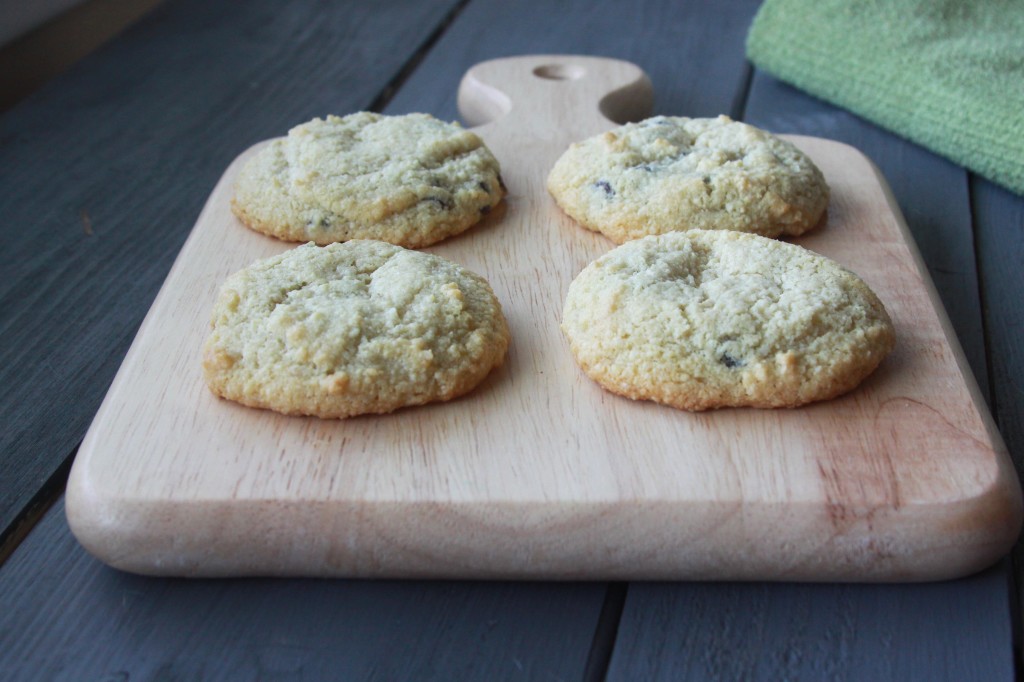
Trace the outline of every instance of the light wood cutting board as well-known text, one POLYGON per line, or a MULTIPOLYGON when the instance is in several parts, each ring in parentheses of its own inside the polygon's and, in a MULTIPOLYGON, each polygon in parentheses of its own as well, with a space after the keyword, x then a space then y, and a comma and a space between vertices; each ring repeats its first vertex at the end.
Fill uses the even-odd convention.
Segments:
POLYGON ((204 386, 199 361, 215 294, 226 276, 254 260, 293 247, 245 229, 228 210, 236 172, 260 145, 239 156, 217 185, 158 296, 80 449, 67 488, 67 514, 72 531, 89 551, 115 567, 147 574, 198 576, 269 575, 597 579, 914 580, 947 578, 978 570, 1008 551, 1021 526, 1021 499, 1017 478, 915 247, 884 181, 864 155, 840 143, 805 137, 790 138, 818 162, 833 190, 827 225, 796 241, 858 272, 881 297, 896 324, 898 348, 860 388, 843 398, 794 410, 730 409, 694 414, 610 395, 586 378, 574 364, 559 328, 562 303, 571 278, 614 245, 562 215, 544 189, 546 174, 568 144, 614 126, 608 119, 642 118, 652 102, 649 79, 632 63, 586 57, 536 56, 488 61, 469 70, 459 89, 460 109, 501 161, 510 196, 482 225, 429 249, 488 277, 504 306, 514 339, 505 365, 474 392, 456 401, 341 421, 286 417, 216 399, 204 386))

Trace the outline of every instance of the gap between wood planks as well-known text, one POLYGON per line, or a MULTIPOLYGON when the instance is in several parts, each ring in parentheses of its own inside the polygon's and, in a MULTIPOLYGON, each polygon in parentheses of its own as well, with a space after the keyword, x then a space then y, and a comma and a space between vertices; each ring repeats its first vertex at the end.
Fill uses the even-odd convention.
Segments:
POLYGON ((71 466, 80 443, 50 476, 12 522, 6 528, 0 529, 0 567, 4 564, 22 542, 64 493, 71 466))
POLYGON ((413 53, 396 74, 384 87, 367 109, 380 114, 424 59, 429 52, 469 3, 471 0, 460 0, 442 19, 434 30, 427 38, 413 53))
POLYGON ((615 645, 628 590, 628 584, 624 582, 611 582, 608 586, 584 669, 583 682, 605 682, 612 655, 615 645))
POLYGON ((729 116, 736 121, 744 121, 746 108, 754 73, 754 67, 748 60, 744 65, 744 70, 737 93, 730 106, 729 116))

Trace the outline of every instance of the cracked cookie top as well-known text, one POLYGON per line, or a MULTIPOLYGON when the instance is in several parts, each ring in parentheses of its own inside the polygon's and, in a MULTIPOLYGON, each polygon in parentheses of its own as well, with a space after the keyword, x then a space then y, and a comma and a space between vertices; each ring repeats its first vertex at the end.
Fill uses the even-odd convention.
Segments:
POLYGON ((212 314, 212 331, 204 347, 203 368, 207 384, 215 394, 241 403, 285 413, 338 418, 367 413, 386 413, 401 407, 454 398, 471 390, 494 368, 502 363, 509 341, 509 332, 500 305, 485 279, 444 258, 376 241, 357 240, 323 247, 308 244, 257 262, 231 276, 223 285, 212 314))
POLYGON ((423 113, 393 116, 362 112, 340 117, 319 118, 291 129, 286 137, 272 141, 241 169, 231 210, 248 227, 281 239, 325 244, 353 239, 376 239, 412 248, 424 247, 469 229, 498 204, 504 193, 499 164, 477 135, 423 113))
POLYGON ((692 229, 719 229, 753 233, 771 237, 800 234, 816 226, 824 216, 830 192, 821 171, 794 145, 758 128, 723 117, 708 119, 658 116, 638 123, 628 124, 570 146, 551 170, 546 185, 560 207, 583 227, 603 233, 618 244, 648 235, 692 229))
POLYGON ((789 407, 834 397, 853 389, 875 369, 896 343, 892 323, 881 301, 861 279, 832 260, 795 245, 753 235, 734 232, 693 230, 643 238, 617 247, 585 268, 570 285, 563 312, 563 328, 575 358, 584 372, 608 390, 633 399, 650 400, 694 411, 728 406, 789 407))

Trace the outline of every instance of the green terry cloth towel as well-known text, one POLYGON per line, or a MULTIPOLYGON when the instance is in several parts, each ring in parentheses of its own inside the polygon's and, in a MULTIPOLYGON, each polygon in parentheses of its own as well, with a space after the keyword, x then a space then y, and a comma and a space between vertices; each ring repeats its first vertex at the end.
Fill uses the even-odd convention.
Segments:
POLYGON ((847 109, 932 150, 1017 193, 1024 194, 1024 0, 767 0, 758 11, 747 38, 747 55, 755 65, 809 93, 847 109))

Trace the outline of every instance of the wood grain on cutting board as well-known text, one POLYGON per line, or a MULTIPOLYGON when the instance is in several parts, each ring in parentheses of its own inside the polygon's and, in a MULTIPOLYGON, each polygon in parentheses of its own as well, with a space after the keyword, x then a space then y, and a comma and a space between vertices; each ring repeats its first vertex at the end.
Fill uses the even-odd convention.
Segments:
POLYGON ((513 335, 507 362, 472 393, 456 401, 341 421, 287 417, 218 400, 206 389, 201 376, 201 349, 216 291, 230 272, 294 246, 251 232, 229 213, 234 176, 255 148, 240 156, 217 185, 141 329, 76 458, 66 504, 71 528, 85 547, 112 566, 142 573, 197 576, 267 575, 641 579, 922 580, 959 576, 989 564, 1008 550, 1020 529, 1021 505, 1018 481, 897 209, 872 164, 852 147, 813 138, 790 138, 819 164, 833 190, 827 225, 795 241, 854 270, 878 293, 895 321, 898 348, 860 388, 842 398, 793 410, 728 409, 694 414, 610 395, 586 378, 574 364, 559 328, 562 301, 573 276, 614 244, 579 227, 559 211, 543 186, 548 171, 567 144, 614 126, 610 120, 642 117, 651 104, 651 86, 639 68, 625 62, 584 57, 536 56, 486 62, 471 69, 460 86, 460 110, 500 160, 509 193, 505 205, 472 230, 429 249, 488 277, 503 304, 513 335))

